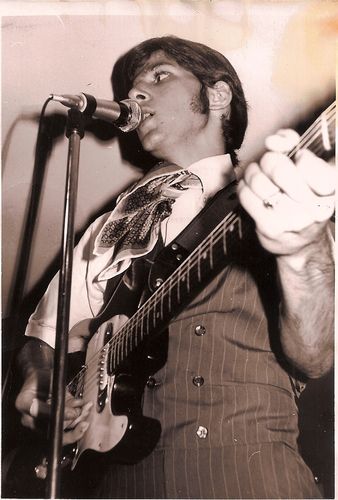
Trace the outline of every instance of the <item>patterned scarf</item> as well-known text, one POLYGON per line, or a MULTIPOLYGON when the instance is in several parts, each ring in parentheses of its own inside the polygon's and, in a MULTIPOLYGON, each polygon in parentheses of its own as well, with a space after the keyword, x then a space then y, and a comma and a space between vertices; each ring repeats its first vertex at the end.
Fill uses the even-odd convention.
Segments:
POLYGON ((169 217, 172 211, 172 206, 181 194, 188 189, 201 189, 202 185, 198 176, 175 165, 162 164, 157 168, 148 174, 119 197, 117 204, 95 240, 94 253, 99 256, 113 247, 113 263, 115 267, 119 262, 149 253, 157 242, 162 221, 169 217))

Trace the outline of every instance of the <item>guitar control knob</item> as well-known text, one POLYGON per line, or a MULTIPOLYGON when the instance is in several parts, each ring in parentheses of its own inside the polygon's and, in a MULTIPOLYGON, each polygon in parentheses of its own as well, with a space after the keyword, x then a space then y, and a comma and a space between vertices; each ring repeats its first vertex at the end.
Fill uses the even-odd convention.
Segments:
POLYGON ((48 462, 46 458, 43 458, 42 463, 36 466, 34 469, 35 474, 36 478, 44 480, 45 478, 46 480, 48 469, 47 470, 48 462))
POLYGON ((149 377, 146 383, 146 386, 150 389, 152 389, 161 385, 161 383, 156 381, 157 380, 153 377, 149 377))
POLYGON ((155 282, 154 286, 155 284, 155 288, 159 288, 163 283, 164 280, 161 278, 156 278, 155 282))

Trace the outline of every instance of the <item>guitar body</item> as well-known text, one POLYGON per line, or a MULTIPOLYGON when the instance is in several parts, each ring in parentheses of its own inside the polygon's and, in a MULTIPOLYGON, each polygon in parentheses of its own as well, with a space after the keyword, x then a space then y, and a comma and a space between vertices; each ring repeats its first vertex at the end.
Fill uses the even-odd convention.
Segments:
MULTIPOLYGON (((103 469, 101 457, 105 463, 113 462, 130 464, 138 462, 152 451, 160 437, 161 427, 159 422, 142 414, 142 397, 149 378, 166 363, 168 348, 168 324, 227 264, 232 257, 241 255, 242 243, 245 239, 245 248, 253 252, 250 237, 252 233, 252 221, 242 215, 241 210, 233 209, 237 203, 232 192, 218 197, 217 211, 213 205, 209 215, 207 229, 204 222, 195 224, 189 234, 174 241, 160 253, 149 274, 137 267, 142 259, 135 259, 129 281, 121 280, 121 286, 117 286, 105 311, 94 321, 88 320, 77 325, 69 334, 70 345, 82 336, 90 339, 87 350, 85 365, 67 387, 73 395, 93 404, 88 420, 90 425, 84 436, 76 445, 75 454, 71 459, 70 485, 78 489, 77 481, 71 478, 78 477, 88 481, 99 476, 95 471, 103 469), (143 297, 143 289, 149 286, 150 297, 143 297), (193 251, 189 246, 193 234, 196 238, 193 251), (82 473, 82 462, 89 472, 82 473), (209 232, 208 237, 203 236, 204 228, 209 232), (139 283, 139 291, 135 285, 139 283)), ((304 135, 299 144, 288 156, 292 158, 300 147, 313 145, 318 156, 317 138, 325 134, 322 147, 327 155, 333 147, 335 138, 335 102, 326 111, 304 135)), ((23 469, 27 477, 18 486, 10 484, 5 490, 8 497, 30 497, 27 493, 28 478, 40 462, 31 459, 23 469)), ((13 481, 21 470, 13 455, 6 475, 13 481)), ((85 496, 90 498, 89 489, 85 486, 85 496)), ((32 457, 32 450, 26 446, 26 451, 32 457)), ((150 263, 150 254, 145 261, 150 263)), ((76 497, 68 494, 64 497, 76 497)))
MULTIPOLYGON (((81 456, 87 452, 95 452, 109 454, 109 459, 120 463, 135 463, 143 458, 151 452, 160 436, 161 427, 158 421, 142 415, 142 398, 147 379, 159 366, 155 366, 153 362, 155 356, 151 356, 152 363, 147 363, 148 354, 145 349, 141 349, 139 353, 133 353, 113 374, 110 367, 109 350, 104 347, 108 340, 113 340, 112 322, 105 322, 98 330, 91 339, 88 345, 86 357, 86 363, 80 389, 81 395, 85 402, 92 402, 93 406, 88 418, 89 427, 84 436, 77 444, 76 450, 72 465, 73 470, 81 456)), ((159 357, 157 361, 161 364, 159 357)))

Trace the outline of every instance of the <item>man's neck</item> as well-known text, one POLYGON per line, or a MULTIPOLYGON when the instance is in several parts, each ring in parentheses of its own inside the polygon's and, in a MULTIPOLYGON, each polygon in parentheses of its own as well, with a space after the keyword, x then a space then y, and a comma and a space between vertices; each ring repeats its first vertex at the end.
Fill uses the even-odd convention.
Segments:
POLYGON ((222 155, 226 154, 223 137, 216 138, 214 133, 214 135, 210 141, 207 136, 200 137, 192 144, 186 144, 182 147, 170 148, 172 149, 166 153, 162 159, 171 163, 174 163, 183 168, 187 168, 193 163, 197 162, 205 158, 222 155))

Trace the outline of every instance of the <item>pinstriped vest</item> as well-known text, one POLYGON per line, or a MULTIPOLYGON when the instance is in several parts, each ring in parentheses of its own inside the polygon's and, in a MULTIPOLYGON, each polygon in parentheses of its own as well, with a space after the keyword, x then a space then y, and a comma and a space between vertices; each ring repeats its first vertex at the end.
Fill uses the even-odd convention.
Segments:
POLYGON ((279 300, 275 277, 275 261, 262 252, 261 259, 253 259, 247 267, 233 263, 220 273, 189 307, 170 324, 168 362, 155 376, 156 383, 146 390, 144 402, 144 414, 159 419, 162 425, 162 436, 157 448, 193 448, 272 442, 283 442, 295 449, 298 432, 298 417, 294 394, 287 366, 283 358, 279 344, 278 320, 279 300))

